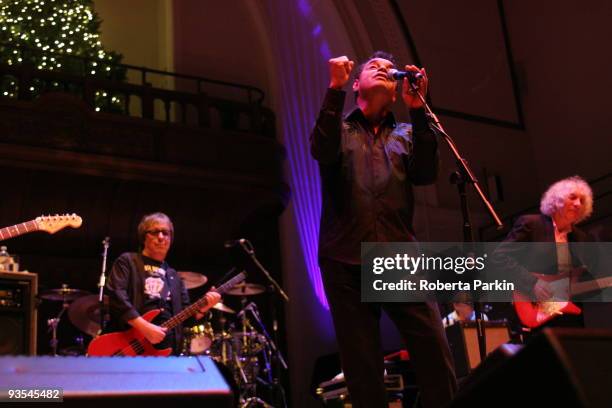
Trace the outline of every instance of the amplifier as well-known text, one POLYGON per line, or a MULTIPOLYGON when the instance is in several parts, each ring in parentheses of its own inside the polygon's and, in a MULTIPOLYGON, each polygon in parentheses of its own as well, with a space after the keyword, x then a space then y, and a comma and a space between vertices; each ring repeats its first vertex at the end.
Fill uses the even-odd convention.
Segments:
POLYGON ((27 354, 34 355, 36 351, 36 335, 37 321, 36 300, 38 280, 37 274, 24 272, 0 272, 0 355, 12 355, 27 354))
MULTIPOLYGON (((476 326, 475 322, 458 322, 446 328, 446 333, 450 348, 454 359, 456 375, 458 377, 463 377, 469 374, 471 370, 480 364, 480 352, 478 342, 476 326)), ((507 322, 503 321, 497 322, 492 321, 484 323, 486 339, 486 353, 489 354, 498 347, 510 341, 510 330, 507 322)))

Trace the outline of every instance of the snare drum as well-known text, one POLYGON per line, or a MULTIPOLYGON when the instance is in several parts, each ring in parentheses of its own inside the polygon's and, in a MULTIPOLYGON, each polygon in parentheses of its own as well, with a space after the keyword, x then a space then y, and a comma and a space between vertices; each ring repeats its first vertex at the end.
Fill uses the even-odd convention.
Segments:
POLYGON ((192 355, 196 355, 205 354, 212 344, 214 337, 214 333, 210 323, 206 321, 206 323, 198 325, 185 329, 185 346, 184 348, 185 354, 192 355))

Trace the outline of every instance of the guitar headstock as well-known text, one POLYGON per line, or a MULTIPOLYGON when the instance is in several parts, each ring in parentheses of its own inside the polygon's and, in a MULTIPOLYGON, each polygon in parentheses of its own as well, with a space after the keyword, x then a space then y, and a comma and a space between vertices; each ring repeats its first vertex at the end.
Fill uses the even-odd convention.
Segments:
POLYGON ((82 224, 82 218, 74 213, 70 214, 43 216, 37 217, 35 221, 39 230, 45 231, 52 234, 60 230, 69 226, 73 228, 79 228, 82 224))

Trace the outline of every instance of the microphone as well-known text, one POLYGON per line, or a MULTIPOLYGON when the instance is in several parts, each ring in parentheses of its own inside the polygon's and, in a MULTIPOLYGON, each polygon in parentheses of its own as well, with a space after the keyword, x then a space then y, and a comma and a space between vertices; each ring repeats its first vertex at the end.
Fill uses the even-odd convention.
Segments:
POLYGON ((420 72, 406 71, 402 71, 395 69, 390 69, 387 73, 388 78, 394 80, 399 80, 407 77, 410 82, 414 82, 419 79, 423 78, 423 76, 420 72))
POLYGON ((229 248, 233 247, 237 245, 241 245, 245 243, 246 241, 246 239, 242 238, 241 239, 225 241, 224 246, 225 248, 229 248))
POLYGON ((251 302, 241 310, 237 315, 237 317, 241 317, 247 312, 245 311, 249 311, 253 312, 253 308, 256 308, 256 306, 254 302, 251 302))

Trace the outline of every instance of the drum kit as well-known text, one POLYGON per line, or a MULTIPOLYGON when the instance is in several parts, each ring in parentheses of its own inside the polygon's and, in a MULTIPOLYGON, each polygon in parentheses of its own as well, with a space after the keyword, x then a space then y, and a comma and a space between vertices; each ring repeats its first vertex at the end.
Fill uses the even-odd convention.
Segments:
MULTIPOLYGON (((207 355, 224 367, 229 381, 233 381, 240 398, 241 407, 261 406, 272 407, 258 396, 257 387, 262 385, 273 387, 279 380, 273 376, 272 361, 280 362, 280 365, 286 368, 286 364, 272 339, 267 332, 255 303, 247 299, 266 293, 266 288, 258 284, 242 282, 226 292, 227 296, 240 298, 241 310, 237 311, 222 303, 217 303, 202 320, 192 327, 185 327, 181 354, 186 356, 207 355)), ((99 297, 86 291, 75 289, 63 284, 61 288, 44 291, 38 295, 41 300, 63 303, 58 316, 47 320, 51 338, 50 343, 53 355, 64 354, 86 354, 82 335, 75 340, 76 346, 58 350, 58 325, 63 316, 67 314, 71 323, 82 332, 93 337, 99 335, 101 318, 99 297)), ((177 272, 188 290, 199 288, 207 283, 207 278, 199 272, 177 272)), ((108 299, 104 296, 106 304, 108 299)))
MULTIPOLYGON (((63 284, 61 288, 47 290, 38 295, 40 299, 55 302, 61 302, 62 306, 59 313, 56 317, 47 320, 48 330, 51 334, 50 344, 53 355, 58 355, 58 326, 62 317, 67 312, 72 323, 83 332, 89 334, 93 331, 94 335, 97 333, 97 329, 93 330, 91 326, 93 323, 86 321, 84 317, 78 311, 85 310, 86 306, 84 300, 93 297, 97 303, 97 297, 86 291, 78 289, 70 288, 67 284, 63 284)), ((76 338, 77 348, 84 352, 83 338, 80 336, 76 338)), ((99 305, 95 304, 93 309, 97 308, 99 317, 99 305)), ((65 354, 61 350, 59 354, 65 354)), ((76 348, 70 347, 71 351, 76 348)), ((68 349, 65 349, 66 353, 68 353, 68 349)))
MULTIPOLYGON (((242 283, 225 292, 227 296, 240 297, 242 308, 238 312, 222 303, 217 303, 205 318, 203 323, 184 329, 183 355, 207 355, 224 367, 239 394, 242 407, 258 406, 271 407, 264 401, 258 397, 257 388, 260 384, 271 386, 277 381, 273 378, 273 372, 271 363, 274 358, 282 357, 277 351, 273 341, 266 331, 254 302, 247 303, 247 299, 265 293, 265 287, 254 283, 242 283)), ((183 280, 188 289, 195 289, 191 282, 189 275, 183 280)))

